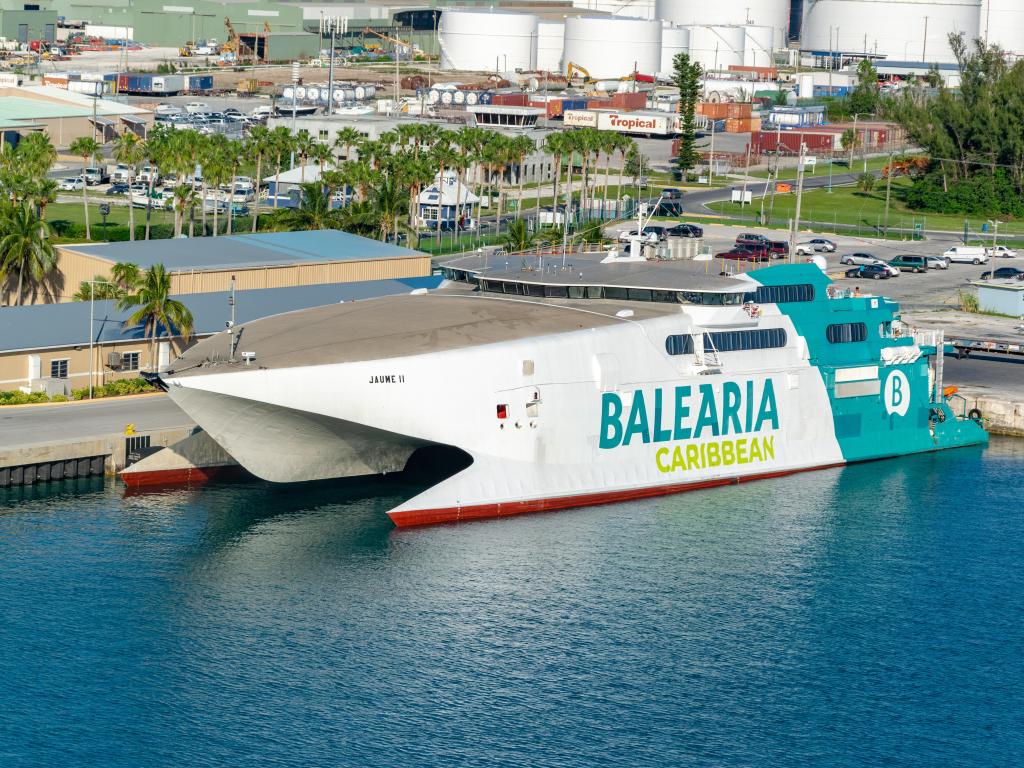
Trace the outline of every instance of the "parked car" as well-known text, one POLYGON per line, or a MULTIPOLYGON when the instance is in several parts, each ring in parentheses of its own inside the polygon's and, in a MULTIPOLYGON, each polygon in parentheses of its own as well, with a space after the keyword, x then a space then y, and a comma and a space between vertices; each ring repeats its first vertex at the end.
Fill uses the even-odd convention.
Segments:
POLYGON ((870 279, 888 279, 893 276, 885 264, 870 264, 868 265, 858 266, 846 271, 845 275, 847 278, 870 279))
POLYGON ((85 186, 85 182, 81 176, 76 176, 63 179, 58 183, 58 189, 64 191, 82 191, 85 186))
POLYGON ((662 198, 673 199, 681 199, 683 196, 682 190, 675 188, 666 188, 662 190, 661 195, 662 198))
POLYGON ((209 105, 204 102, 191 102, 185 105, 185 111, 190 114, 209 111, 210 109, 209 105))
POLYGON ((837 246, 835 242, 825 238, 813 238, 803 242, 811 245, 816 251, 823 252, 836 252, 837 246))
POLYGON ((715 258, 730 260, 754 262, 768 261, 769 257, 765 249, 753 249, 740 246, 736 246, 729 250, 716 254, 715 258))
POLYGON ((949 267, 949 261, 945 258, 941 256, 927 256, 926 259, 929 269, 938 269, 947 270, 949 267))
POLYGON ((223 115, 242 115, 241 111, 232 107, 228 107, 223 110, 223 115))
POLYGON ((858 266, 883 263, 883 261, 872 254, 865 252, 855 252, 850 254, 844 254, 840 259, 840 263, 851 266, 858 265, 858 266))
MULTIPOLYGON (((652 244, 657 243, 665 239, 668 228, 661 225, 649 225, 644 227, 640 233, 643 242, 652 244)), ((633 229, 620 233, 618 238, 620 242, 628 242, 637 236, 637 230, 633 229)))
POLYGON ((813 256, 818 250, 808 242, 800 242, 795 246, 794 251, 797 256, 813 256))
POLYGON ((174 115, 178 115, 182 113, 182 109, 179 107, 171 104, 161 103, 154 110, 155 115, 161 115, 165 116, 174 115))
POLYGON ((703 228, 694 224, 686 223, 680 223, 668 230, 668 235, 675 237, 702 238, 704 234, 703 228))
POLYGON ((988 248, 987 251, 990 256, 1000 258, 1015 258, 1017 255, 1017 251, 1006 246, 1002 245, 997 245, 988 248))
POLYGON ((754 233, 743 233, 736 237, 735 241, 735 245, 744 247, 755 246, 759 246, 767 250, 770 244, 769 238, 763 235, 754 233))
POLYGON ((985 248, 969 246, 956 246, 949 249, 943 253, 944 257, 955 263, 972 263, 976 265, 988 262, 989 256, 985 248))
POLYGON ((105 194, 109 196, 120 195, 128 195, 130 190, 128 183, 118 182, 110 185, 105 194))
POLYGON ((994 270, 982 273, 981 280, 996 279, 1013 279, 1024 280, 1024 270, 1014 267, 1001 267, 994 270))
POLYGON ((890 265, 902 271, 910 271, 916 273, 922 273, 928 270, 927 257, 920 255, 910 255, 906 254, 897 256, 889 262, 890 265))
POLYGON ((783 258, 787 258, 789 254, 789 245, 788 241, 769 241, 768 252, 770 257, 782 259, 783 258))

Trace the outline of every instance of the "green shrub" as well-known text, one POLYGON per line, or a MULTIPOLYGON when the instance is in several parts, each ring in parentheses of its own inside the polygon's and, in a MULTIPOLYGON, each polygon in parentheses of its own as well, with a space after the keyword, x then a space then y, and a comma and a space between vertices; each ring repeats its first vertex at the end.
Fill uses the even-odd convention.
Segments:
MULTIPOLYGON (((61 394, 57 394, 49 398, 45 392, 37 392, 26 394, 18 390, 8 391, 0 391, 0 406, 7 405, 19 405, 32 403, 61 402, 84 400, 89 399, 89 391, 87 387, 72 389, 71 398, 61 394)), ((93 388, 93 399, 100 398, 128 395, 151 391, 156 389, 142 378, 132 378, 112 381, 93 388)))

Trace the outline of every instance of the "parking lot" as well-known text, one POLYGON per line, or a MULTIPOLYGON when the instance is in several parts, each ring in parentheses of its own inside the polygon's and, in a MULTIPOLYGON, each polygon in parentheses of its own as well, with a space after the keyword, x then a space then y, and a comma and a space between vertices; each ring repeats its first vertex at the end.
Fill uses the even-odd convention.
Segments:
MULTIPOLYGON (((1014 266, 1024 269, 1024 258, 999 258, 982 265, 952 263, 947 270, 936 269, 923 273, 901 272, 899 276, 884 280, 867 280, 844 277, 849 267, 839 262, 844 254, 856 252, 869 253, 887 262, 901 254, 938 256, 961 241, 953 236, 906 242, 828 234, 818 235, 802 230, 797 242, 824 236, 837 244, 836 253, 820 253, 828 263, 827 272, 839 285, 888 296, 899 302, 905 311, 922 311, 953 310, 959 307, 958 292, 974 291, 969 282, 980 278, 983 272, 1002 266, 1014 266)), ((775 230, 701 223, 704 230, 703 246, 715 253, 730 250, 738 235, 747 232, 763 234, 773 240, 788 240, 788 233, 775 230)), ((744 271, 764 265, 730 261, 723 263, 727 269, 744 271)), ((608 231, 615 234, 632 228, 624 224, 608 231)), ((675 222, 660 221, 655 223, 671 225, 675 222)), ((1007 319, 1008 327, 1015 322, 1007 319)))

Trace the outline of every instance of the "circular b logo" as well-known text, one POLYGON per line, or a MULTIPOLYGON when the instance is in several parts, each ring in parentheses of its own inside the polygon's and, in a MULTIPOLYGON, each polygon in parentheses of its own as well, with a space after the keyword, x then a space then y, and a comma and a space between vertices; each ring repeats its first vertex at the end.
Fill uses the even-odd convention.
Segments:
POLYGON ((901 371, 895 370, 886 378, 883 389, 883 399, 887 413, 903 416, 907 413, 910 403, 910 384, 905 374, 901 371))

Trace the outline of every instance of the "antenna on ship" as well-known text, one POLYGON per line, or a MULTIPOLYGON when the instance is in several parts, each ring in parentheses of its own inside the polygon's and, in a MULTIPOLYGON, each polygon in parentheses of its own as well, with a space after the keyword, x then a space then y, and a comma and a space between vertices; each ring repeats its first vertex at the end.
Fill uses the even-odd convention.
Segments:
POLYGON ((229 334, 229 361, 234 363, 235 343, 235 293, 236 277, 232 274, 230 282, 230 291, 228 301, 230 312, 230 319, 227 323, 229 334))

